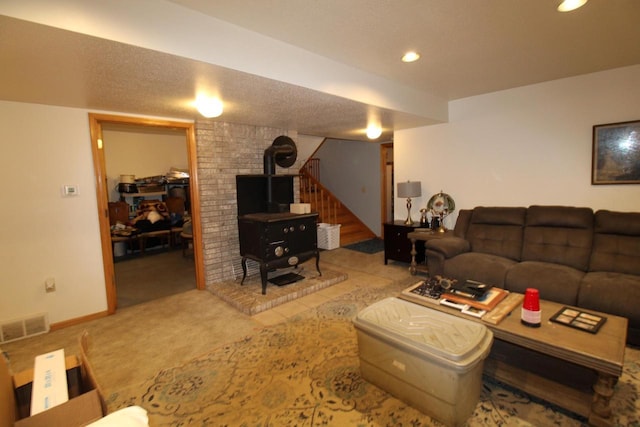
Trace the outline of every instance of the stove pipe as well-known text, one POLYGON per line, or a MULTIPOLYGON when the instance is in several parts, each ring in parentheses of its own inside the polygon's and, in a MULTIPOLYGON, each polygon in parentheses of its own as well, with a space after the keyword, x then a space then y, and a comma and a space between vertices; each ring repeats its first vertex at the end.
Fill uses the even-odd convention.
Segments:
POLYGON ((264 151, 263 162, 263 169, 265 175, 275 175, 276 158, 278 155, 285 156, 289 156, 295 153, 295 149, 290 146, 280 146, 272 145, 264 151))

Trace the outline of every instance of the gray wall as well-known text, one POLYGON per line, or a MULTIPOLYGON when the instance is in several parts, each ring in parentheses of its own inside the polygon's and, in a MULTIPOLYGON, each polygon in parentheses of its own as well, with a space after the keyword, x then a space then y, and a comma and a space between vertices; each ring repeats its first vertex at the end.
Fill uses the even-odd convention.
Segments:
POLYGON ((336 196, 377 235, 381 235, 381 196, 380 143, 327 139, 313 157, 320 159, 320 180, 323 185, 336 196))

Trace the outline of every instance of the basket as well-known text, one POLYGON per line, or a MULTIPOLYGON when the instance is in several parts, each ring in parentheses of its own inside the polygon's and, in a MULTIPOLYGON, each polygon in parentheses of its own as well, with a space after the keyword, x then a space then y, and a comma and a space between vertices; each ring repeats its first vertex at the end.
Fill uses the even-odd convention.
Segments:
POLYGON ((335 249, 340 247, 340 230, 341 224, 336 224, 334 225, 326 223, 319 223, 318 225, 317 232, 318 248, 330 250, 335 249))

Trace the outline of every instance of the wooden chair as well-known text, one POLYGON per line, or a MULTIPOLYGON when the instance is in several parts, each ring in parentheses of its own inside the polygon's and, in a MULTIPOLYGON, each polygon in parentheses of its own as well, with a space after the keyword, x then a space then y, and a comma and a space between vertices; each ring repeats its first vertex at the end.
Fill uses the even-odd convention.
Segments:
MULTIPOLYGON (((185 200, 180 197, 166 197, 165 202, 169 214, 176 214, 183 218, 185 214, 185 200)), ((182 226, 172 226, 170 236, 170 243, 171 247, 175 246, 177 241, 177 237, 180 236, 183 230, 182 226)))
POLYGON ((165 242, 170 245, 171 234, 171 230, 159 230, 146 232, 140 234, 140 250, 142 255, 144 255, 148 238, 159 238, 164 249, 165 242))
POLYGON ((115 202, 109 202, 108 205, 110 225, 114 225, 118 222, 125 224, 129 221, 129 204, 124 201, 119 201, 115 202))
MULTIPOLYGON (((126 201, 108 202, 109 217, 110 225, 113 226, 118 223, 125 224, 129 223, 129 205, 126 201)), ((131 243, 132 243, 133 235, 125 235, 111 233, 112 253, 115 253, 115 243, 125 242, 127 250, 132 250, 131 243)))
POLYGON ((186 257, 190 242, 193 247, 193 230, 191 221, 187 221, 184 225, 182 230, 180 236, 182 243, 182 247, 183 257, 186 257))

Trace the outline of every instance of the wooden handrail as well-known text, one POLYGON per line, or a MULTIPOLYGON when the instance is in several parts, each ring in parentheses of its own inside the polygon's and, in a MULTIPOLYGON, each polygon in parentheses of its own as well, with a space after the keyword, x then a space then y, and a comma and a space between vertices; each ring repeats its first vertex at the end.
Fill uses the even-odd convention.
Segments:
POLYGON ((343 207, 341 202, 328 190, 319 183, 315 177, 311 176, 308 169, 304 168, 300 170, 300 199, 301 203, 310 203, 312 212, 319 212, 318 221, 324 223, 337 224, 338 210, 343 207))
POLYGON ((309 158, 302 167, 305 173, 314 178, 318 182, 320 182, 320 159, 316 158, 309 158))
POLYGON ((337 224, 341 224, 340 231, 340 238, 342 243, 351 243, 369 238, 373 238, 377 235, 350 210, 330 191, 323 186, 315 175, 319 175, 319 159, 310 159, 300 170, 299 174, 300 178, 300 203, 309 203, 312 212, 318 212, 318 220, 320 223, 337 224))

